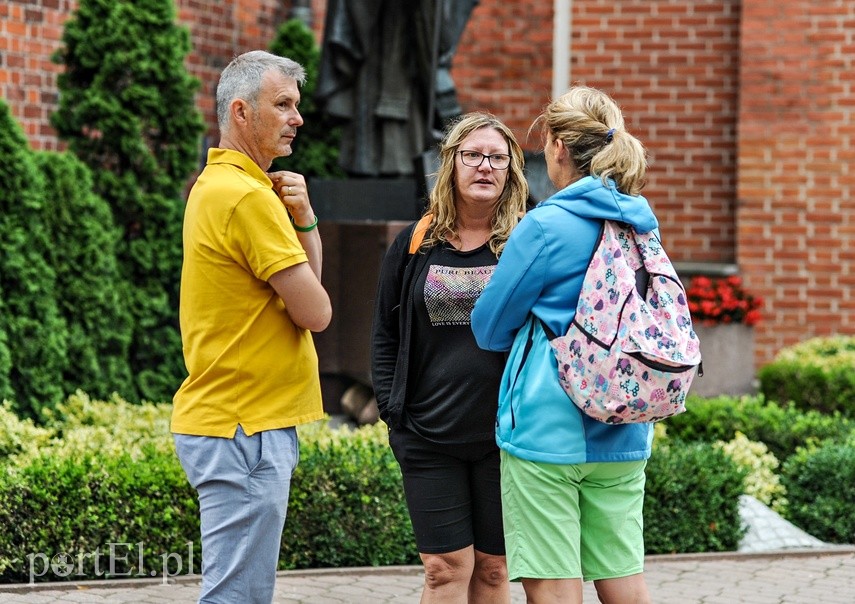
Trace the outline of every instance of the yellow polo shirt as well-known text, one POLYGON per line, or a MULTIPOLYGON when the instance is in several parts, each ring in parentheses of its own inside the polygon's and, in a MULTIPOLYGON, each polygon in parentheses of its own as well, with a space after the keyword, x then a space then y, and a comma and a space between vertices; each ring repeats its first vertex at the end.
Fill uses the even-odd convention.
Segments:
POLYGON ((183 227, 183 261, 180 296, 180 327, 188 376, 175 395, 171 427, 173 433, 233 438, 239 423, 248 436, 258 431, 288 427, 320 419, 323 415, 317 356, 310 332, 293 324, 283 302, 267 281, 276 272, 308 260, 268 176, 249 157, 237 151, 215 148, 208 151, 207 165, 192 188, 186 206, 183 227))

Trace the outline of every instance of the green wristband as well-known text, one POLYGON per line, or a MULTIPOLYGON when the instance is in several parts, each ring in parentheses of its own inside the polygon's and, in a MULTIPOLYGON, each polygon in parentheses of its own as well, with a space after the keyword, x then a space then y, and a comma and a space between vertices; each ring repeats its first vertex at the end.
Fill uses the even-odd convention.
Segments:
POLYGON ((303 232, 309 232, 316 228, 318 223, 318 218, 315 214, 314 221, 310 225, 306 226, 299 226, 295 224, 293 216, 290 219, 293 227, 296 231, 303 232))

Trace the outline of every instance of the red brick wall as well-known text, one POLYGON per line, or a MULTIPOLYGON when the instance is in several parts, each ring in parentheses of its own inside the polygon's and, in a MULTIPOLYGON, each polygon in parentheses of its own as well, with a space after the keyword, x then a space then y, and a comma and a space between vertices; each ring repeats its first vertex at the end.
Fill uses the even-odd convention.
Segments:
POLYGON ((552 35, 553 2, 507 2, 503 0, 480 0, 468 22, 453 60, 452 74, 458 93, 458 98, 464 110, 487 109, 501 118, 513 129, 518 140, 525 148, 535 148, 539 141, 537 133, 528 139, 526 135, 533 118, 539 113, 551 93, 552 35))
POLYGON ((855 211, 855 4, 850 0, 811 1, 753 0, 744 4, 742 24, 738 161, 738 257, 749 285, 767 298, 766 323, 759 330, 758 350, 763 362, 775 350, 814 335, 855 332, 853 287, 855 283, 855 211))
MULTIPOLYGON (((594 86, 611 94, 624 110, 628 129, 644 143, 650 154, 649 184, 644 191, 661 220, 663 233, 680 261, 735 262, 735 165, 738 86, 739 2, 732 0, 623 0, 572 0, 571 82, 594 86)), ((553 2, 506 2, 502 0, 482 0, 474 12, 455 59, 453 76, 465 109, 488 108, 511 124, 521 142, 526 141, 527 129, 551 96, 552 31, 553 2)), ((531 149, 539 143, 535 133, 524 144, 531 149)))
POLYGON ((48 150, 57 150, 60 146, 49 123, 49 117, 57 102, 56 75, 61 69, 50 61, 51 54, 58 48, 66 15, 72 10, 76 3, 64 0, 12 0, 0 3, 0 95, 10 106, 13 115, 20 123, 34 148, 48 150))

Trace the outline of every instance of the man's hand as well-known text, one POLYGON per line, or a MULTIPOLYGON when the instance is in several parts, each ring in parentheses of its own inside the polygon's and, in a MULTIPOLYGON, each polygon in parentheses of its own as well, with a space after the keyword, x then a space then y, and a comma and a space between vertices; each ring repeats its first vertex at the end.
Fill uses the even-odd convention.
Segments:
MULTIPOLYGON (((277 194, 297 227, 308 227, 315 224, 316 218, 309 199, 308 192, 304 177, 298 173, 287 171, 278 171, 267 174, 273 183, 273 189, 277 194)), ((322 269, 322 246, 318 228, 313 228, 309 230, 297 230, 296 235, 307 254, 309 266, 317 279, 320 282, 322 269)))
POLYGON ((297 226, 309 226, 314 222, 315 216, 309 199, 308 192, 304 177, 300 174, 289 171, 275 171, 267 174, 273 183, 273 189, 279 196, 297 226))

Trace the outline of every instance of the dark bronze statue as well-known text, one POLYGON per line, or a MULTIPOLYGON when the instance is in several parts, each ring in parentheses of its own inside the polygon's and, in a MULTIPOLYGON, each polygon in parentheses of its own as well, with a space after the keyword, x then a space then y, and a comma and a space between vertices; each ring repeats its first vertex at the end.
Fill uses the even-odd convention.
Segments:
POLYGON ((341 121, 343 128, 340 161, 342 167, 350 176, 406 176, 414 173, 414 159, 435 145, 444 124, 461 113, 450 72, 452 56, 471 13, 478 0, 330 0, 327 9, 319 78, 315 99, 326 115, 341 121))

